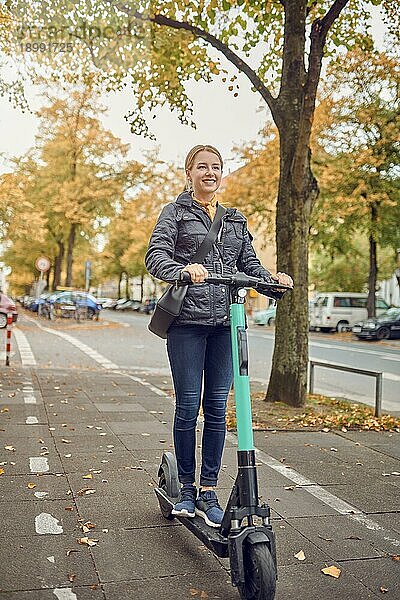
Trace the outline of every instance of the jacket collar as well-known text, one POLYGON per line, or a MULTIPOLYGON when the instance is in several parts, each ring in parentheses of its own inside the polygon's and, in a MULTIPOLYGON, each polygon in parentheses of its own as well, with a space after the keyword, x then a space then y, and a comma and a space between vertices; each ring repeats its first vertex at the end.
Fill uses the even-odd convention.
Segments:
MULTIPOLYGON (((185 190, 186 191, 181 192, 176 199, 176 203, 180 205, 188 207, 192 207, 194 205, 197 209, 197 205, 198 204, 194 203, 191 193, 185 190)), ((231 217, 235 216, 237 212, 237 209, 228 207, 227 209, 226 207, 226 216, 231 217)))

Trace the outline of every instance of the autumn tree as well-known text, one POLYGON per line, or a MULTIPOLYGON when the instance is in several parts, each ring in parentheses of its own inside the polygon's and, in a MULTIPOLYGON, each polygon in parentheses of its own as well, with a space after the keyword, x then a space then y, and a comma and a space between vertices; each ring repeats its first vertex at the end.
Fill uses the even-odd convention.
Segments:
POLYGON ((320 131, 319 142, 321 159, 316 166, 320 181, 321 193, 315 209, 311 239, 313 247, 320 251, 325 248, 325 255, 348 255, 351 249, 357 253, 353 243, 358 234, 364 234, 368 240, 369 269, 365 270, 368 274, 368 316, 375 316, 375 297, 378 269, 377 248, 392 248, 393 257, 400 244, 400 181, 398 167, 400 156, 398 141, 400 121, 400 87, 399 64, 396 58, 384 53, 375 52, 363 53, 355 49, 330 66, 326 87, 330 95, 324 102, 327 110, 331 113, 328 125, 320 131))
MULTIPOLYGON (((272 370, 267 396, 271 400, 281 400, 292 405, 301 405, 305 399, 308 357, 307 277, 308 237, 311 211, 318 194, 318 186, 311 168, 310 140, 317 92, 324 53, 332 53, 337 45, 368 47, 372 43, 368 32, 369 4, 360 0, 250 0, 204 0, 199 2, 166 0, 89 3, 47 0, 43 2, 17 3, 17 8, 8 15, 15 25, 22 4, 30 21, 35 24, 36 41, 48 43, 49 23, 54 26, 51 32, 67 32, 72 46, 68 57, 46 53, 28 56, 29 67, 35 60, 52 69, 57 62, 57 73, 73 68, 77 78, 89 68, 100 70, 108 87, 115 90, 129 80, 136 95, 129 118, 133 132, 149 134, 145 111, 149 109, 155 116, 160 105, 168 104, 183 123, 193 124, 193 110, 184 85, 190 79, 211 81, 220 75, 232 94, 239 94, 238 74, 243 75, 268 106, 279 133, 280 170, 276 219, 277 270, 289 272, 295 280, 295 289, 279 304, 272 370)), ((398 14, 389 0, 373 0, 373 4, 385 6, 394 35, 398 34, 398 14)), ((25 29, 17 39, 20 45, 32 40, 32 34, 25 29)), ((12 52, 13 44, 4 46, 7 53, 12 52)))
POLYGON ((155 153, 147 155, 142 174, 142 182, 140 188, 132 195, 122 202, 111 221, 107 230, 107 243, 102 254, 103 276, 118 276, 120 290, 123 273, 128 276, 144 276, 147 272, 144 265, 144 260, 150 236, 158 215, 167 198, 173 199, 182 189, 180 181, 181 177, 174 165, 161 164, 155 153))

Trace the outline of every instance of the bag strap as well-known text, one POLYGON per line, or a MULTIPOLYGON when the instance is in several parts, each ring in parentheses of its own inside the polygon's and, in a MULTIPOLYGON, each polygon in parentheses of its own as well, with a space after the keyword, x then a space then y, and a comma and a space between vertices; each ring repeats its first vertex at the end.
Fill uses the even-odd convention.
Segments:
POLYGON ((211 227, 200 246, 196 252, 191 258, 191 262, 196 262, 201 263, 205 258, 210 251, 218 235, 222 219, 222 218, 226 212, 226 208, 222 205, 218 204, 217 212, 213 221, 211 227))

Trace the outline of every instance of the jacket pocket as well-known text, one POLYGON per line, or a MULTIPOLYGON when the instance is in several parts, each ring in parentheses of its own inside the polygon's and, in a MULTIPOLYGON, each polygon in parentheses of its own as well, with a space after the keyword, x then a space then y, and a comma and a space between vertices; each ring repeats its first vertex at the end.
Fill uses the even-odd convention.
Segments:
POLYGON ((182 311, 180 315, 180 319, 197 321, 200 320, 207 320, 212 317, 210 291, 210 287, 209 284, 203 283, 201 284, 197 284, 189 285, 187 293, 184 302, 182 311))

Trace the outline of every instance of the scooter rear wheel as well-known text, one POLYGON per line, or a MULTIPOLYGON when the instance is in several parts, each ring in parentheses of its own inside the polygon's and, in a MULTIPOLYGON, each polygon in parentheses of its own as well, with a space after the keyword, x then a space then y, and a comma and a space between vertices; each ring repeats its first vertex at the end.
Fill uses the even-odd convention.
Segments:
MULTIPOLYGON (((170 452, 164 452, 158 473, 159 481, 158 487, 165 492, 166 495, 171 499, 177 498, 179 491, 179 484, 176 459, 174 455, 170 452)), ((174 515, 169 511, 163 508, 162 504, 160 504, 161 511, 164 517, 170 520, 174 520, 174 515)))
POLYGON ((253 544, 245 543, 243 550, 245 577, 245 583, 239 585, 238 590, 242 600, 273 600, 275 596, 276 586, 276 572, 274 562, 269 549, 268 544, 264 543, 253 544))

